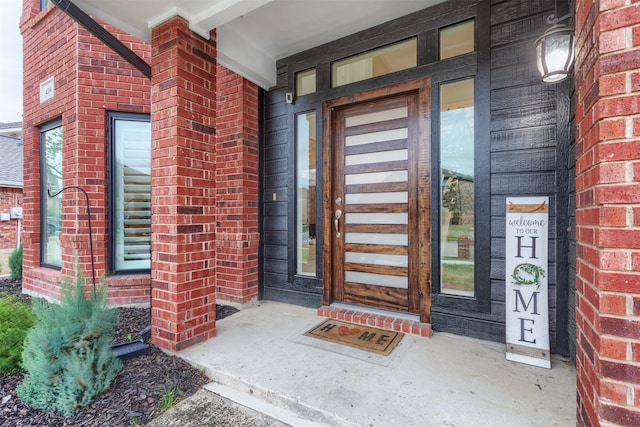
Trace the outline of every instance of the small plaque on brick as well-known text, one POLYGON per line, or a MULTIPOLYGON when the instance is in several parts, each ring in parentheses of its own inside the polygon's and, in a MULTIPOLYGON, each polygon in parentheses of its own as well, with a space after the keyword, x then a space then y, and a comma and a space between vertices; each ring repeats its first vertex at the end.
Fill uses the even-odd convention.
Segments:
POLYGON ((48 100, 53 98, 55 94, 55 84, 54 77, 50 77, 40 83, 40 104, 48 100))

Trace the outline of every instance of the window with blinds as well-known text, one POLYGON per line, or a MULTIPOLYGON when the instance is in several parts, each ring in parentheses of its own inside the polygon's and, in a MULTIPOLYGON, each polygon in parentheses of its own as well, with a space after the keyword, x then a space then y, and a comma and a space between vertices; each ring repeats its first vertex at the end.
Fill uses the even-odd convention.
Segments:
POLYGON ((117 272, 128 270, 150 270, 151 248, 151 129, 148 115, 113 114, 110 121, 111 127, 112 157, 112 188, 111 192, 112 214, 112 238, 113 270, 117 272))

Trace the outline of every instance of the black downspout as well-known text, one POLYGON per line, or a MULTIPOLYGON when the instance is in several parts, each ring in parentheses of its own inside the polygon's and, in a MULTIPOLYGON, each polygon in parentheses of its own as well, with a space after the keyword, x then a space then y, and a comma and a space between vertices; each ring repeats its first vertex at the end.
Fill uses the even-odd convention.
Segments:
POLYGON ((148 78, 151 79, 151 66, 147 63, 139 56, 125 45, 112 34, 77 6, 69 0, 51 0, 51 2, 99 39, 106 45, 126 60, 148 78))

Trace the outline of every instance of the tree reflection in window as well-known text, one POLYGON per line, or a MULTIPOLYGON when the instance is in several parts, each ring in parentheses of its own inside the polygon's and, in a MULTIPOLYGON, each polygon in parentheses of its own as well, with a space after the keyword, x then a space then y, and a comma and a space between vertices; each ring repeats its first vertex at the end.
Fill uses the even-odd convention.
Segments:
POLYGON ((41 182, 42 201, 41 212, 42 229, 41 250, 41 263, 50 266, 61 267, 60 235, 62 231, 62 197, 48 197, 48 191, 53 195, 62 189, 62 126, 56 126, 41 131, 41 147, 43 160, 41 182))
POLYGON ((475 253, 474 248, 475 235, 474 228, 474 149, 475 145, 474 128, 474 79, 468 79, 441 85, 440 90, 440 145, 441 205, 440 292, 444 293, 463 296, 474 296, 475 253))

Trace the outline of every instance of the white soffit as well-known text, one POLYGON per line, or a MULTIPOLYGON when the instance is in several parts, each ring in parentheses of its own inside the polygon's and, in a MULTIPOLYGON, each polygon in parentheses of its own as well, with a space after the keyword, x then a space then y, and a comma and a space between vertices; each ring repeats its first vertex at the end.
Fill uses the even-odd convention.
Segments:
POLYGON ((210 30, 217 29, 218 62, 264 88, 272 87, 276 81, 276 61, 302 51, 442 2, 445 0, 73 0, 82 10, 147 42, 151 41, 151 29, 165 20, 177 15, 187 20, 191 30, 208 39, 210 30))

